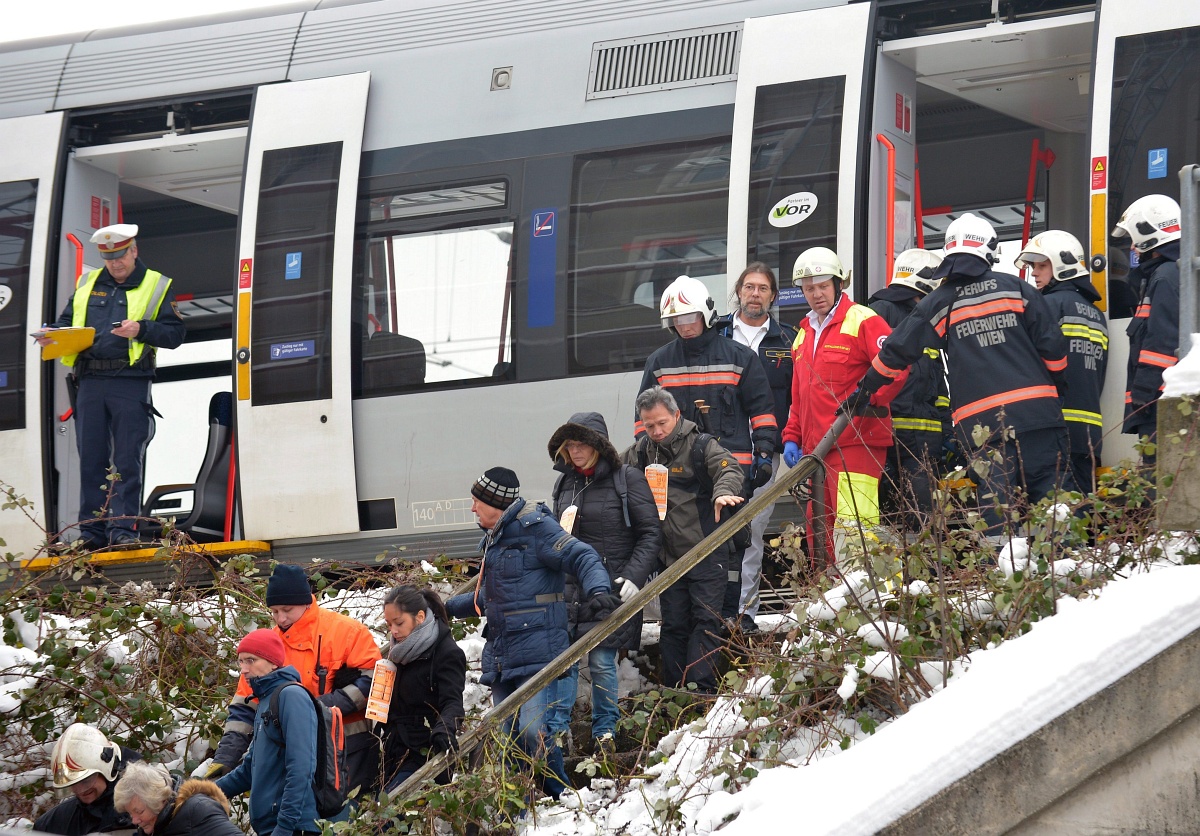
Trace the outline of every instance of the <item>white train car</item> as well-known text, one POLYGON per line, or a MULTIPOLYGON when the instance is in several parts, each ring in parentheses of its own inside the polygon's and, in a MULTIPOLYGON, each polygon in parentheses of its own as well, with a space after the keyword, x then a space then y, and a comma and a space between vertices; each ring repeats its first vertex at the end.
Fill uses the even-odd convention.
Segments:
MULTIPOLYGON (((893 255, 918 242, 934 248, 948 220, 966 209, 986 214, 1015 253, 1024 234, 1053 226, 1070 230, 1118 268, 1095 276, 1108 300, 1128 261, 1106 236, 1122 206, 1149 191, 1178 195, 1177 168, 1200 159, 1200 5, 1190 0, 864 0, 504 0, 326 2, 0 47, 0 480, 32 506, 0 513, 0 535, 11 552, 31 555, 45 536, 77 522, 77 461, 62 368, 41 361, 27 332, 58 315, 83 267, 97 263, 85 244, 93 229, 119 219, 139 224, 142 259, 175 279, 190 336, 181 350, 162 353, 154 400, 165 417, 149 452, 147 484, 198 484, 195 495, 155 498, 156 510, 186 519, 198 536, 268 540, 279 559, 366 559, 401 544, 413 555, 468 551, 478 536, 469 511, 469 483, 486 466, 515 468, 529 497, 546 497, 553 482, 545 441, 576 410, 602 411, 619 447, 632 439, 632 404, 645 357, 668 338, 655 315, 660 290, 682 272, 704 279, 724 304, 732 280, 748 260, 766 260, 786 276, 799 250, 829 245, 853 266, 857 299, 883 284, 893 255), (210 421, 210 395, 228 391, 233 418, 210 421)), ((1114 309, 1106 455, 1129 454, 1118 430, 1124 381, 1121 310, 1114 309)), ((792 323, 804 312, 800 296, 786 287, 779 310, 792 323)))

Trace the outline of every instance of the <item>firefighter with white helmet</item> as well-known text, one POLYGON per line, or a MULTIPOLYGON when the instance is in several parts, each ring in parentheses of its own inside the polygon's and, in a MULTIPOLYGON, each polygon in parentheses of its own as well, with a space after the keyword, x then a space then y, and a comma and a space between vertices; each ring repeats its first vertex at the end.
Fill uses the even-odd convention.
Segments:
POLYGON ((1030 239, 1016 260, 1017 266, 1029 268, 1036 285, 1041 291, 1068 342, 1067 387, 1062 399, 1063 412, 1068 430, 1071 465, 1078 488, 1086 494, 1095 488, 1095 470, 1099 463, 1102 446, 1102 422, 1100 399, 1106 372, 1108 344, 1107 320, 1095 304, 1101 296, 1092 284, 1083 247, 1075 236, 1062 230, 1048 230, 1030 239))
MULTIPOLYGON (((1130 283, 1135 287, 1142 286, 1140 301, 1127 330, 1130 342, 1130 351, 1127 368, 1126 405, 1123 432, 1154 440, 1157 423, 1157 403, 1162 387, 1162 372, 1177 362, 1179 315, 1180 276, 1177 262, 1180 256, 1181 215, 1179 205, 1173 198, 1159 194, 1151 194, 1134 201, 1124 212, 1112 232, 1113 237, 1129 239, 1131 248, 1138 257, 1137 267, 1130 274, 1130 283)), ((1143 452, 1143 463, 1148 467, 1154 467, 1157 455, 1143 452)))
MULTIPOLYGON (((716 304, 704 282, 684 274, 674 279, 661 295, 660 312, 663 327, 671 330, 678 337, 649 355, 638 393, 659 385, 673 394, 683 416, 717 439, 741 463, 748 487, 764 482, 770 477, 772 454, 776 452, 778 425, 774 412, 775 400, 758 355, 745 346, 722 337, 713 326, 717 318, 716 304)), ((725 619, 736 619, 741 588, 740 568, 745 544, 729 544, 728 581, 722 614, 725 619)), ((640 416, 635 414, 635 440, 645 435, 640 416)))
POLYGON ((1058 392, 1065 383, 1067 344, 1044 298, 1033 286, 1014 275, 991 271, 999 241, 988 221, 968 213, 952 221, 946 230, 945 258, 932 275, 943 282, 918 303, 912 315, 902 322, 883 346, 857 393, 842 406, 850 412, 858 408, 866 396, 897 376, 932 349, 946 352, 952 416, 960 448, 983 457, 989 465, 980 469, 977 496, 989 538, 1004 538, 1010 520, 1006 508, 1016 507, 1021 487, 1032 502, 1057 490, 1076 488, 1071 471, 1059 465, 1067 456, 1067 435, 1058 392))
MULTIPOLYGON (((885 512, 898 514, 908 530, 919 531, 926 527, 932 503, 934 479, 942 473, 942 447, 950 429, 948 395, 940 352, 933 349, 910 366, 908 380, 891 404, 894 445, 888 450, 885 471, 886 478, 881 485, 881 504, 885 512)), ((894 329, 912 313, 919 301, 935 289, 941 281, 932 276, 943 257, 933 252, 918 248, 904 251, 896 258, 890 283, 870 297, 868 305, 894 329)))
MULTIPOLYGON (((793 283, 801 288, 811 311, 801 320, 792 351, 793 364, 792 405, 783 435, 785 463, 794 467, 804 450, 814 449, 836 419, 839 403, 851 393, 857 380, 869 369, 881 345, 892 330, 884 319, 871 309, 855 303, 842 290, 850 277, 836 253, 826 247, 814 247, 801 253, 793 266, 793 283)), ((841 544, 861 526, 872 527, 879 523, 879 481, 893 438, 888 404, 901 389, 905 375, 901 373, 898 380, 875 397, 838 439, 837 447, 825 460, 824 542, 816 538, 812 521, 818 511, 809 504, 809 553, 818 572, 837 559, 841 544)))
POLYGON ((128 814, 116 812, 113 801, 113 787, 128 761, 140 759, 137 754, 110 741, 102 732, 87 724, 75 723, 68 727, 55 744, 51 754, 51 780, 56 789, 71 789, 72 796, 53 807, 36 820, 33 830, 65 836, 80 836, 100 832, 133 833, 133 824, 128 814))

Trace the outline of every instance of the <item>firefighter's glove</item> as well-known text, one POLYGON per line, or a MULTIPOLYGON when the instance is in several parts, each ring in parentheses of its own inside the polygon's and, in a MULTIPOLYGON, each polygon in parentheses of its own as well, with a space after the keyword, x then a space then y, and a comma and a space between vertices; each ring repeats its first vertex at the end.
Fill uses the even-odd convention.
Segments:
POLYGON ((851 417, 864 415, 871 406, 870 400, 875 392, 860 385, 856 390, 839 405, 837 412, 851 417))
POLYGON ((772 474, 772 461, 770 455, 760 452, 755 455, 751 479, 751 488, 756 489, 770 482, 772 474))
POLYGON ((615 586, 617 586, 619 596, 622 602, 627 602, 633 598, 639 590, 639 587, 630 580, 618 577, 615 581, 615 586))
POLYGON ((784 444, 783 458, 788 467, 795 467, 803 456, 803 452, 797 443, 789 441, 784 444))

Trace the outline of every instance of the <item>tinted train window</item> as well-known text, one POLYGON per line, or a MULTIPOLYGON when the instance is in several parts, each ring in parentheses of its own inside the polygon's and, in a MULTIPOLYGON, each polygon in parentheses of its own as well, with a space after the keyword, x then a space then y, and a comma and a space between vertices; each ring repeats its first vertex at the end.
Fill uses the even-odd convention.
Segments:
POLYGON ((405 231, 404 227, 439 221, 442 217, 463 213, 505 209, 508 193, 505 183, 486 183, 375 197, 370 200, 371 226, 398 229, 373 231, 368 241, 365 274, 357 317, 361 352, 353 387, 357 397, 387 395, 428 384, 512 378, 512 286, 510 268, 513 234, 513 222, 476 223, 445 229, 405 231))
POLYGON ((615 371, 640 369, 651 352, 669 339, 670 333, 661 328, 657 303, 664 288, 682 273, 704 280, 718 301, 726 296, 726 247, 730 138, 721 137, 699 142, 580 157, 575 162, 572 185, 571 232, 568 279, 569 307, 569 363, 571 371, 615 371))
POLYGON ((1110 136, 1108 198, 1109 230, 1129 204, 1146 194, 1161 193, 1179 199, 1178 169, 1200 159, 1200 134, 1196 129, 1196 115, 1200 110, 1200 28, 1195 27, 1118 38, 1114 57, 1110 136))
POLYGON ((333 245, 339 172, 342 147, 341 142, 265 151, 263 155, 254 256, 254 294, 252 314, 252 404, 257 405, 317 400, 331 397, 332 387, 330 357, 333 245))
POLYGON ((0 431, 25 427, 25 388, 24 371, 27 348, 30 344, 25 319, 27 311, 32 232, 37 191, 37 180, 0 183, 0 431))
POLYGON ((759 87, 756 92, 748 205, 748 261, 761 260, 774 268, 782 280, 781 305, 804 300, 790 287, 791 268, 798 254, 812 246, 825 246, 836 250, 840 142, 845 81, 843 76, 759 87))

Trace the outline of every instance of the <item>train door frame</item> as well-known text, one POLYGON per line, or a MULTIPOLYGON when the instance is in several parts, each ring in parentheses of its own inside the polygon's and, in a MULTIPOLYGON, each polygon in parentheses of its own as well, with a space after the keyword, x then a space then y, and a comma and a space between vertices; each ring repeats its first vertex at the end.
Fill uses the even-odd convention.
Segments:
MULTIPOLYGON (((45 456, 50 429, 43 410, 44 393, 54 379, 46 370, 37 347, 27 335, 52 315, 44 303, 47 282, 52 281, 51 259, 57 250, 54 238, 65 126, 64 113, 51 113, 1 120, 4 150, 0 157, 0 184, 35 183, 33 217, 25 244, 29 265, 21 288, 19 275, 12 285, 0 280, 0 286, 7 288, 1 308, 9 310, 0 321, 22 348, 19 362, 4 370, 1 390, 22 387, 23 405, 13 413, 13 426, 0 429, 0 476, 16 498, 30 503, 19 513, 0 514, 0 534, 5 550, 29 556, 53 526, 48 514, 53 486, 46 479, 50 472, 45 456)), ((23 220, 14 219, 14 231, 25 226, 23 220)))
MULTIPOLYGON (((1089 240, 1084 246, 1090 254, 1106 254, 1109 250, 1109 234, 1116 220, 1109 212, 1108 195, 1110 184, 1112 105, 1117 41, 1124 37, 1200 27, 1200 5, 1190 0, 1144 0, 1137 4, 1101 3, 1098 14, 1092 72, 1093 84, 1092 120, 1090 136, 1090 209, 1089 240)), ((1123 420, 1129 343, 1124 334, 1128 319, 1110 320, 1110 346, 1106 379, 1102 400, 1105 443, 1103 458, 1107 466, 1124 459, 1136 460, 1135 437, 1121 434, 1123 420)), ((1175 173, 1182 165, 1200 161, 1193 159, 1179 159, 1172 164, 1168 156, 1162 191, 1178 198, 1179 186, 1175 173)), ((1109 278, 1106 270, 1096 280, 1107 300, 1109 278)), ((1127 205, 1135 196, 1130 196, 1123 201, 1127 205)))
POLYGON ((262 86, 256 91, 251 115, 238 235, 239 275, 234 329, 237 468, 240 518, 245 536, 262 540, 359 532, 351 388, 351 291, 358 184, 370 73, 363 73, 262 86), (313 303, 326 296, 325 314, 308 340, 288 322, 289 301, 302 301, 311 293, 313 303), (322 181, 287 180, 290 175, 305 177, 309 164, 326 170, 324 206, 287 204, 322 187, 322 181), (307 208, 310 229, 281 230, 279 221, 307 208), (277 172, 281 186, 263 186, 264 171, 277 172), (262 235, 263 207, 274 224, 262 235), (269 192, 277 189, 284 202, 271 204, 269 192), (264 258, 282 244, 283 259, 264 258), (313 386, 306 387, 305 376, 314 377, 313 386), (284 283, 299 278, 293 289, 284 283), (334 195, 327 189, 333 177, 334 195))
MULTIPOLYGON (((781 278, 780 306, 790 306, 804 301, 790 282, 791 264, 801 250, 813 245, 833 248, 846 264, 861 264, 861 239, 856 222, 864 202, 865 153, 861 124, 871 96, 866 84, 875 55, 874 31, 875 2, 853 4, 745 20, 734 108, 728 217, 728 290, 747 263, 751 234, 749 218, 753 168, 760 167, 769 151, 759 148, 756 160, 755 120, 760 90, 764 90, 764 101, 776 91, 786 93, 784 85, 842 79, 839 149, 835 177, 836 217, 832 234, 819 235, 801 243, 781 235, 776 258, 766 257, 756 242, 757 259, 775 263, 781 278), (861 42, 861 54, 846 47, 861 42), (786 60, 792 55, 804 60, 786 60)), ((824 201, 810 189, 793 190, 772 188, 769 184, 761 221, 769 221, 769 213, 776 211, 806 216, 791 226, 802 235, 807 220, 821 216, 824 201)))

